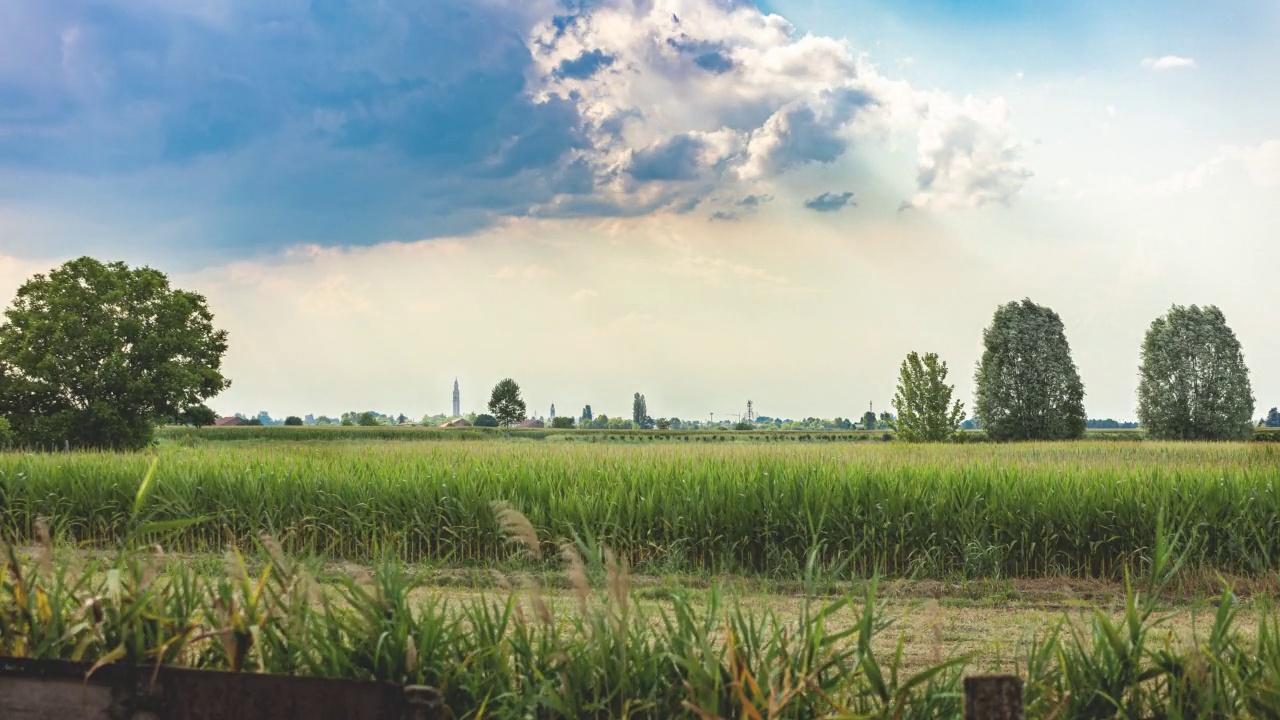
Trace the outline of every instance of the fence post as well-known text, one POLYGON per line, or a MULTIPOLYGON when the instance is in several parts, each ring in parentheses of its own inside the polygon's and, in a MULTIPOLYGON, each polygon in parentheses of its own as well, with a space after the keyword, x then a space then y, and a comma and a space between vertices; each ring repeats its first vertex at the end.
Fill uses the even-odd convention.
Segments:
POLYGON ((1023 693, 1023 683, 1020 677, 1008 675, 968 676, 963 680, 964 700, 964 720, 1024 720, 1023 693))

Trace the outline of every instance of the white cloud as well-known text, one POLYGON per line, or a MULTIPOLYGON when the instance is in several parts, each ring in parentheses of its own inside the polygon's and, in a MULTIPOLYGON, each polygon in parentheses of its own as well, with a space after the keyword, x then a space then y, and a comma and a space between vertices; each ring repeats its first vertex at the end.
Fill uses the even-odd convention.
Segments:
POLYGON ((1147 194, 1164 195, 1189 191, 1202 187, 1208 179, 1231 169, 1242 169, 1252 182, 1260 186, 1280 185, 1280 139, 1273 139, 1254 146, 1222 145, 1214 156, 1189 171, 1178 172, 1146 186, 1147 194))
POLYGON ((1007 204, 1033 174, 1021 163, 1022 145, 1011 140, 1007 129, 1009 108, 1001 98, 986 102, 969 96, 959 103, 944 95, 937 95, 932 99, 920 134, 918 192, 902 207, 923 208, 977 207, 991 203, 1007 204))
POLYGON ((803 165, 832 163, 851 153, 861 141, 896 145, 899 138, 915 136, 921 158, 920 187, 910 203, 918 207, 943 208, 1008 202, 1030 175, 1019 162, 1018 144, 1009 137, 1008 112, 1002 100, 955 99, 938 91, 917 91, 905 82, 885 78, 876 66, 857 56, 848 41, 798 32, 785 20, 745 2, 702 0, 605 0, 589 11, 538 25, 529 42, 535 61, 527 80, 535 101, 572 100, 587 123, 590 146, 580 149, 580 160, 590 166, 596 187, 592 198, 564 194, 542 208, 542 214, 578 214, 605 204, 626 215, 666 208, 688 211, 700 201, 737 184, 784 181, 788 172, 803 165))
POLYGON ((1156 58, 1149 57, 1142 60, 1141 65, 1145 68, 1160 71, 1193 68, 1198 66, 1193 58, 1174 55, 1167 55, 1162 57, 1156 58))
POLYGON ((1265 186, 1280 185, 1280 139, 1272 139, 1255 146, 1241 146, 1227 145, 1222 148, 1222 156, 1241 163, 1256 184, 1265 186))

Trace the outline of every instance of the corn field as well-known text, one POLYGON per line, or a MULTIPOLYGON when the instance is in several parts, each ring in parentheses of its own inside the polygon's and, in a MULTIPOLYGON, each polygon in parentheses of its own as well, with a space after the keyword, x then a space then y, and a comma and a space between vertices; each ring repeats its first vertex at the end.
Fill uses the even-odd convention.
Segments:
POLYGON ((1184 541, 1189 567, 1256 576, 1280 569, 1280 449, 1271 444, 1099 443, 915 446, 893 443, 832 444, 621 445, 506 441, 465 443, 212 443, 190 447, 171 445, 151 454, 0 454, 0 538, 29 543, 38 518, 47 518, 56 539, 82 546, 112 546, 132 531, 132 500, 153 459, 157 462, 150 521, 157 527, 182 523, 165 535, 166 549, 197 552, 222 550, 229 535, 244 543, 269 532, 290 552, 356 559, 393 555, 405 561, 471 566, 499 562, 508 555, 489 505, 499 499, 528 515, 542 543, 577 533, 611 546, 640 572, 737 572, 796 578, 811 555, 820 568, 838 575, 936 578, 1065 576, 1119 578, 1126 568, 1140 572, 1153 546, 1159 512, 1184 541))

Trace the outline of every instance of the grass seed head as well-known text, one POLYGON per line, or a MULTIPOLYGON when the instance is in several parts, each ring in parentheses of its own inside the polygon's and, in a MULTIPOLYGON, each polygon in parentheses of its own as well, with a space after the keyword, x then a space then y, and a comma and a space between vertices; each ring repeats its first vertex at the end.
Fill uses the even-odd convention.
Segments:
POLYGON ((542 552, 536 531, 530 521, 519 511, 502 501, 495 501, 492 505, 500 528, 509 541, 522 545, 527 553, 535 559, 542 559, 542 552))
POLYGON ((585 617, 587 610, 587 602, 589 594, 589 584, 585 570, 585 563, 581 554, 573 544, 567 541, 562 541, 560 548, 560 555, 566 566, 565 571, 566 577, 574 591, 580 613, 585 617))

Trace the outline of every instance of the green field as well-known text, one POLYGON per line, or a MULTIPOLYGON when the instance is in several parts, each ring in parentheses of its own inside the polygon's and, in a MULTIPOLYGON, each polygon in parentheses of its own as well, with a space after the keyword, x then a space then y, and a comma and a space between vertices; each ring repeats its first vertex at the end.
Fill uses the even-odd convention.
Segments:
MULTIPOLYGON (((216 442, 308 442, 319 441, 360 442, 374 440, 417 441, 494 440, 649 443, 681 442, 706 443, 742 442, 755 443, 812 443, 888 441, 894 437, 890 431, 844 430, 788 431, 766 430, 742 431, 714 430, 678 430, 538 429, 401 427, 393 426, 360 427, 356 426, 264 427, 247 426, 199 429, 187 427, 170 426, 159 429, 158 435, 161 440, 189 444, 216 442)), ((1131 429, 1100 429, 1086 431, 1085 440, 1143 440, 1143 431, 1131 429)), ((1254 431, 1253 441, 1280 442, 1280 428, 1259 428, 1254 431)), ((963 431, 956 439, 961 442, 985 442, 983 431, 963 431)))
POLYGON ((230 534, 243 542, 267 531, 292 551, 354 560, 392 554, 409 561, 471 567, 499 562, 511 555, 496 527, 490 503, 503 500, 527 514, 550 552, 556 539, 579 534, 615 548, 639 572, 739 573, 798 578, 811 555, 822 572, 851 577, 979 578, 1061 576, 1119 578, 1126 567, 1139 571, 1151 552, 1161 511, 1189 553, 1188 568, 1255 576, 1280 569, 1280 449, 1269 443, 1104 443, 913 445, 881 442, 827 443, 590 443, 511 440, 475 442, 387 442, 368 438, 343 442, 258 442, 249 435, 237 442, 184 442, 171 438, 151 454, 0 454, 0 536, 29 542, 38 517, 47 517, 57 537, 82 545, 111 545, 129 529, 134 495, 154 456, 159 462, 150 510, 157 521, 200 519, 164 540, 169 550, 220 551, 230 534))

